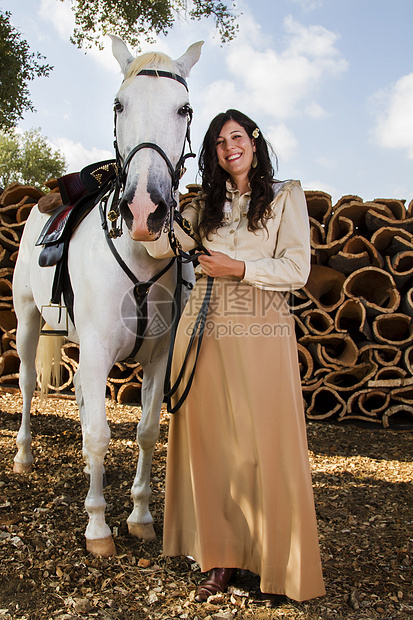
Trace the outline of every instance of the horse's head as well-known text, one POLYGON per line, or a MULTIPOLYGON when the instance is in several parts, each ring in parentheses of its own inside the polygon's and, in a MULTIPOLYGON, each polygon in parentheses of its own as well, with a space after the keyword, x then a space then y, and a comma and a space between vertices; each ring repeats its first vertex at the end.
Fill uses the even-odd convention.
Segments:
POLYGON ((118 152, 123 171, 123 194, 120 201, 120 211, 134 240, 147 241, 157 238, 162 230, 172 205, 178 171, 184 152, 191 111, 185 79, 193 66, 199 59, 203 42, 194 43, 179 59, 174 61, 163 53, 148 53, 134 58, 120 38, 112 36, 112 49, 124 75, 123 83, 115 99, 115 127, 118 152))

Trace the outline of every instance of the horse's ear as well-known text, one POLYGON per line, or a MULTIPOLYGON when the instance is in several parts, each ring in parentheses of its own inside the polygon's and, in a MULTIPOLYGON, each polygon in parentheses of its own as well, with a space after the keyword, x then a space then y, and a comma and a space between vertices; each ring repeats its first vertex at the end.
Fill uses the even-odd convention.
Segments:
POLYGON ((200 41, 191 45, 183 55, 178 59, 174 61, 178 73, 183 77, 187 77, 191 69, 196 63, 200 57, 202 45, 204 44, 204 41, 200 41))
POLYGON ((125 75, 130 64, 134 59, 134 58, 129 51, 125 43, 118 37, 114 35, 109 35, 112 41, 112 51, 114 56, 118 62, 123 73, 125 75))

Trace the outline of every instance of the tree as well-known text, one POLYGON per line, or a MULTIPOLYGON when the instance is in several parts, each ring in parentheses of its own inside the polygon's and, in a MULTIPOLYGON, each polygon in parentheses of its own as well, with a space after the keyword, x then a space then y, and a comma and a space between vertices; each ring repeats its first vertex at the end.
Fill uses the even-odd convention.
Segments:
MULTIPOLYGON (((169 32, 175 21, 185 17, 195 20, 210 17, 214 19, 220 38, 223 43, 234 38, 237 32, 236 17, 222 0, 72 0, 72 8, 75 18, 75 28, 70 41, 79 47, 91 47, 94 42, 97 46, 102 35, 116 34, 138 49, 143 41, 153 41, 156 34, 169 32)), ((36 77, 48 76, 53 67, 40 61, 46 58, 39 53, 30 52, 29 44, 10 23, 11 12, 0 10, 0 130, 6 130, 17 126, 25 111, 35 111, 29 95, 28 83, 36 77)), ((227 0, 233 9, 236 0, 227 0)))
POLYGON ((64 157, 58 150, 53 150, 38 128, 20 134, 13 130, 7 132, 0 132, 0 184, 4 187, 15 181, 45 190, 44 184, 48 179, 62 176, 67 167, 64 157))
POLYGON ((34 107, 30 99, 27 83, 37 76, 48 76, 52 67, 46 64, 41 64, 41 60, 45 57, 38 53, 29 52, 29 46, 26 40, 22 39, 20 34, 10 23, 10 12, 0 12, 0 129, 6 130, 16 126, 19 120, 23 118, 23 112, 29 110, 34 112, 34 107))
MULTIPOLYGON (((235 16, 221 0, 72 0, 72 7, 75 17, 75 30, 70 40, 79 47, 91 47, 102 35, 115 34, 139 49, 142 41, 153 42, 154 35, 161 33, 166 34, 177 20, 183 17, 188 17, 194 20, 211 17, 215 20, 215 24, 222 42, 229 41, 235 37, 237 29, 235 22, 235 16)), ((235 0, 230 0, 232 7, 235 0)))

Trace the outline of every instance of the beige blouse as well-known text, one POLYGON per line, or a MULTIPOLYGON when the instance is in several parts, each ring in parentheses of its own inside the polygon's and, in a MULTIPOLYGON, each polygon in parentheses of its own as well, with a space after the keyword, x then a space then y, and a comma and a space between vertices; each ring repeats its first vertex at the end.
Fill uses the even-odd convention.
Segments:
MULTIPOLYGON (((286 291, 303 287, 309 277, 311 256, 309 222, 305 196, 299 181, 274 182, 275 197, 271 204, 272 215, 267 222, 267 230, 262 228, 254 232, 248 231, 248 221, 246 216, 250 199, 250 193, 242 194, 227 185, 227 200, 224 206, 224 214, 223 225, 207 239, 199 236, 199 223, 204 205, 199 197, 192 201, 184 210, 183 216, 191 222, 195 234, 206 248, 224 253, 235 259, 244 261, 245 267, 244 282, 259 288, 277 291, 286 291)), ((163 232, 157 241, 143 243, 149 254, 157 259, 173 256, 167 234, 163 232)), ((176 225, 175 233, 185 252, 195 248, 195 242, 176 225)))

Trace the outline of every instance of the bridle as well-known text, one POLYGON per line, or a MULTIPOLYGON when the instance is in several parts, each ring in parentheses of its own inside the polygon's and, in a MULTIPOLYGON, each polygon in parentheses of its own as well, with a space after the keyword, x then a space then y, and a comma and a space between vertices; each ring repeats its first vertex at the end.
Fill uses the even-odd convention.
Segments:
MULTIPOLYGON (((185 281, 182 276, 182 262, 194 260, 195 256, 186 258, 185 253, 180 249, 173 230, 173 225, 175 220, 182 226, 180 215, 176 209, 177 205, 175 195, 178 188, 180 179, 185 171, 185 162, 188 157, 197 157, 192 151, 190 135, 190 127, 192 119, 192 109, 188 105, 187 116, 187 127, 181 155, 175 168, 164 150, 158 145, 152 142, 142 142, 131 150, 123 161, 118 148, 116 126, 116 108, 114 112, 114 145, 116 158, 115 163, 116 176, 108 191, 99 197, 102 227, 105 231, 106 240, 113 255, 124 272, 133 283, 133 294, 137 308, 138 320, 135 344, 130 355, 131 359, 135 357, 143 343, 147 324, 147 299, 150 288, 156 282, 171 268, 177 257, 177 284, 174 301, 174 323, 180 320, 175 310, 181 306, 181 292, 182 286, 192 289, 192 283, 185 281), (171 177, 170 220, 167 225, 170 243, 175 255, 161 271, 156 274, 148 281, 139 281, 123 260, 116 248, 113 239, 122 235, 122 224, 117 227, 117 221, 120 216, 119 204, 121 195, 125 188, 130 162, 141 149, 151 149, 156 151, 164 161, 171 177), (114 190, 110 210, 107 214, 107 204, 109 195, 114 190), (189 148, 189 153, 185 153, 187 141, 189 148), (107 219, 113 224, 109 230, 107 219)), ((180 76, 171 72, 147 69, 139 72, 136 77, 142 75, 172 79, 184 85, 188 92, 187 82, 180 76)), ((206 250, 200 246, 201 250, 206 250)))
MULTIPOLYGON (((119 208, 120 197, 124 190, 126 185, 127 176, 130 164, 134 156, 140 151, 144 149, 151 149, 157 152, 161 157, 165 163, 171 178, 170 217, 169 226, 172 226, 174 212, 177 205, 175 195, 179 185, 179 182, 186 170, 185 165, 186 159, 196 157, 192 150, 190 131, 193 113, 192 108, 188 105, 187 112, 187 125, 185 137, 181 155, 175 167, 174 167, 165 151, 158 144, 151 142, 143 142, 133 147, 124 160, 122 158, 119 151, 117 139, 117 116, 116 109, 114 109, 114 145, 117 171, 115 192, 112 203, 111 210, 108 214, 108 218, 113 222, 117 220, 120 215, 119 208), (188 142, 189 152, 185 154, 186 144, 188 142)), ((189 93, 188 86, 184 78, 177 74, 166 71, 151 69, 143 69, 135 77, 144 76, 159 77, 171 79, 176 81, 183 85, 189 93)), ((122 235, 121 229, 113 225, 111 235, 113 237, 122 235)))

